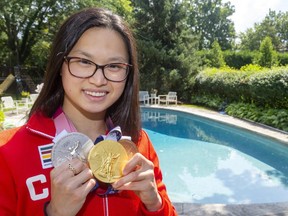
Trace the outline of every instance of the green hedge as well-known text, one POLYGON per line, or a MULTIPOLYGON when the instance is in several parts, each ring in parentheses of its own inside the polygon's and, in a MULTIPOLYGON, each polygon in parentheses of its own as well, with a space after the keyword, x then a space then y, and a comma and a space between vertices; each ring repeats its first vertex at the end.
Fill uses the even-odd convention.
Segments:
POLYGON ((277 53, 277 57, 279 64, 279 66, 283 66, 288 65, 288 53, 286 52, 284 53, 277 53))
POLYGON ((226 113, 231 116, 237 117, 237 118, 249 120, 273 127, 288 132, 288 109, 276 109, 272 108, 258 107, 254 104, 242 103, 235 103, 227 104, 219 99, 219 97, 205 95, 203 96, 193 96, 193 104, 201 105, 207 108, 211 108, 211 109, 226 113))
POLYGON ((223 52, 224 56, 224 59, 226 63, 226 65, 232 68, 239 69, 243 66, 248 64, 252 64, 257 54, 257 50, 256 52, 246 51, 234 51, 228 50, 223 52))
POLYGON ((4 112, 1 110, 0 111, 0 122, 3 122, 5 118, 4 112))
POLYGON ((241 102, 253 104, 260 106, 274 108, 288 108, 288 67, 282 68, 267 69, 260 71, 257 70, 253 71, 245 71, 233 70, 228 68, 222 69, 208 69, 204 70, 197 75, 195 82, 195 88, 196 94, 205 95, 213 95, 222 98, 222 100, 228 103, 235 102, 241 102))
POLYGON ((237 103, 233 103, 228 105, 228 107, 224 110, 226 111, 228 115, 244 119, 250 120, 277 128, 288 132, 288 110, 286 109, 275 109, 271 108, 267 109, 259 107, 256 107, 256 106, 252 104, 237 103))

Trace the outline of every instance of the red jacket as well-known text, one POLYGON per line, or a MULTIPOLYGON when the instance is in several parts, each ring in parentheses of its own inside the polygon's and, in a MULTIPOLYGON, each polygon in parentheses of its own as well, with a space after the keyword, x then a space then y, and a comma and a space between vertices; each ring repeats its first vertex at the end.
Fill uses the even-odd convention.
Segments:
MULTIPOLYGON (((53 120, 40 114, 35 114, 30 119, 27 124, 19 128, 13 137, 5 144, 0 147, 0 214, 1 216, 20 215, 18 216, 44 215, 43 207, 45 202, 50 201, 50 172, 52 168, 51 161, 51 157, 52 139, 55 134, 55 128, 53 120)), ((92 192, 88 195, 85 204, 77 215, 83 215, 87 216, 92 215, 114 216, 122 215, 129 216, 142 215, 173 216, 177 214, 167 195, 166 188, 162 181, 162 176, 157 155, 146 133, 142 131, 141 139, 138 144, 138 148, 140 153, 153 162, 155 167, 154 171, 159 193, 161 195, 163 203, 162 208, 156 212, 148 212, 133 191, 123 191, 117 194, 100 197, 92 192)))

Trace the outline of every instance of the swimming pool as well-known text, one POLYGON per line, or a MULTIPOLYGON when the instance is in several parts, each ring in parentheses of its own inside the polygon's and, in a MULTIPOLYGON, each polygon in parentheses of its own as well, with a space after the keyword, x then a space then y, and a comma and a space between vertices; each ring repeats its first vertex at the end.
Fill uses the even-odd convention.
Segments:
POLYGON ((237 204, 260 203, 288 202, 288 148, 284 144, 252 132, 229 125, 187 113, 169 110, 141 107, 141 115, 143 127, 148 133, 154 145, 160 160, 160 165, 162 169, 164 181, 167 187, 168 193, 173 202, 214 203, 237 204))

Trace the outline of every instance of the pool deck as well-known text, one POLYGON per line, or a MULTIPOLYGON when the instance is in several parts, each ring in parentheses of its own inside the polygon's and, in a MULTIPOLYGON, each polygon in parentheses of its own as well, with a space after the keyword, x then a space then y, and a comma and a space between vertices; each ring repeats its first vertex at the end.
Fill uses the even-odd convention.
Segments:
POLYGON ((258 204, 203 204, 181 203, 173 203, 176 209, 179 216, 261 216, 284 216, 288 215, 288 203, 280 203, 258 204))
MULTIPOLYGON (((173 203, 179 215, 180 216, 288 216, 288 196, 287 198, 287 202, 279 203, 248 204, 207 204, 185 203, 173 203)), ((193 114, 229 124, 246 129, 277 140, 284 144, 288 145, 288 133, 283 131, 278 130, 264 125, 249 121, 243 120, 229 116, 225 114, 209 110, 199 108, 193 108, 182 106, 164 106, 152 105, 146 107, 157 108, 175 110, 181 111, 193 114)))

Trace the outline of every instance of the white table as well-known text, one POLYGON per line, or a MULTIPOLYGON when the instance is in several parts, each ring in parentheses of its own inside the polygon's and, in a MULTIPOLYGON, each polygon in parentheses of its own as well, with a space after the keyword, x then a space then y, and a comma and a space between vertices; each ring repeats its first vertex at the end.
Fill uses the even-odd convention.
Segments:
POLYGON ((156 96, 156 94, 151 94, 151 98, 150 96, 149 99, 151 105, 154 104, 159 104, 159 97, 156 96))

